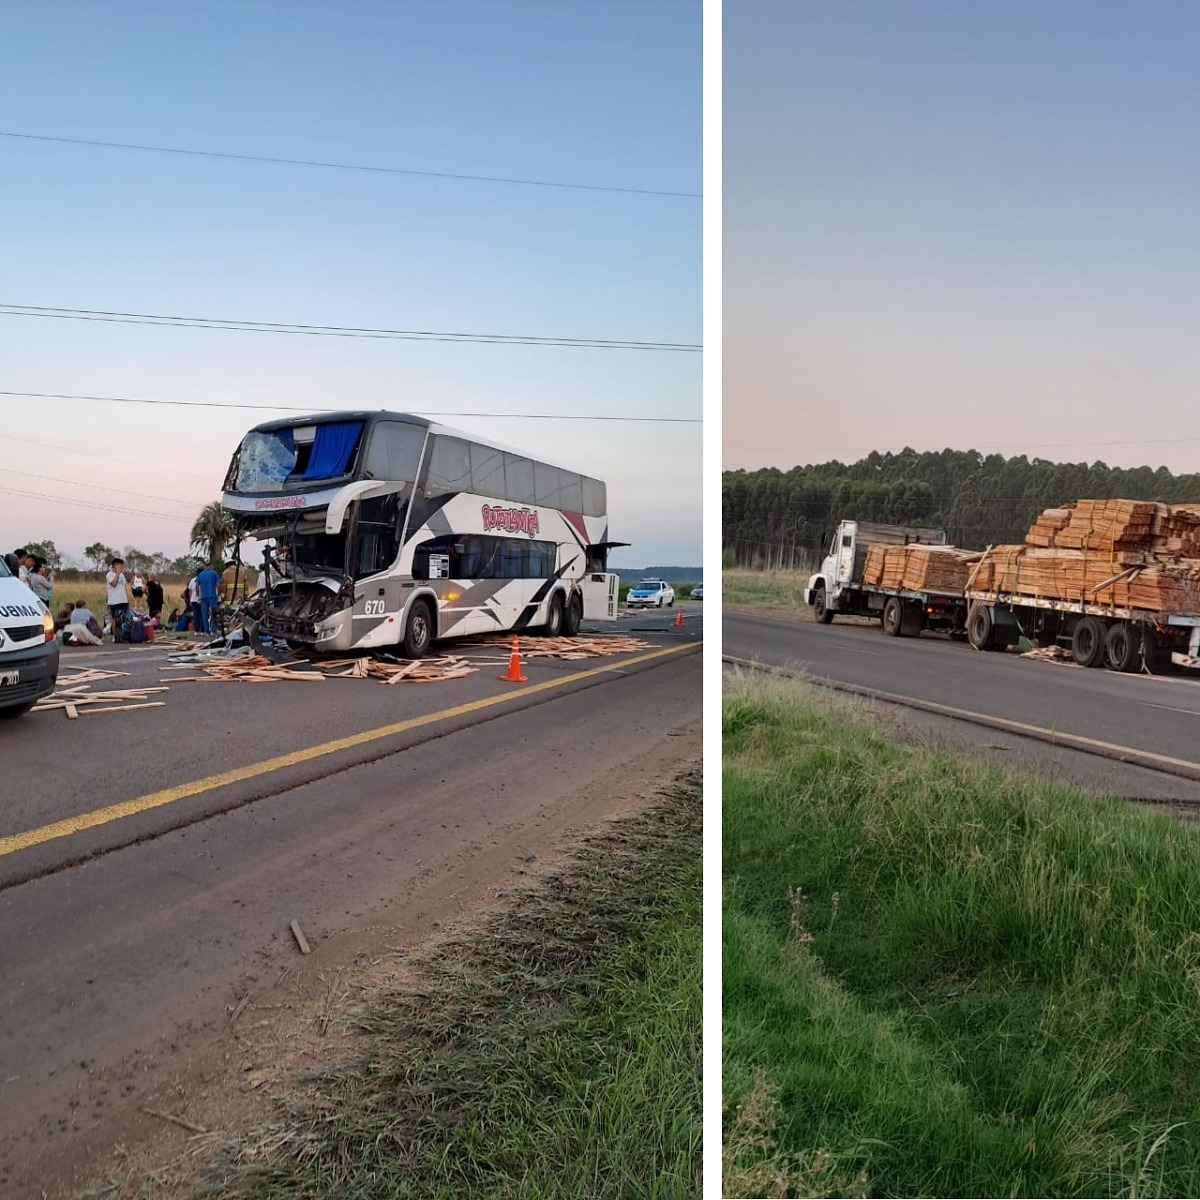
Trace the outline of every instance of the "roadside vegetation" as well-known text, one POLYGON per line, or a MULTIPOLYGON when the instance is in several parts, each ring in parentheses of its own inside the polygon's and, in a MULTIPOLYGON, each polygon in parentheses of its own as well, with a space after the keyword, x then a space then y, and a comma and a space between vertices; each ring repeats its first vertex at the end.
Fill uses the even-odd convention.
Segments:
POLYGON ((698 772, 677 778, 640 813, 611 823, 579 842, 560 870, 503 898, 493 914, 441 936, 404 960, 405 980, 367 995, 354 1023, 363 1036, 354 1061, 296 1083, 275 1122, 230 1138, 187 1189, 131 1183, 98 1194, 156 1200, 163 1195, 232 1200, 358 1196, 420 1198, 492 1197, 683 1200, 700 1194, 701 1096, 701 803, 698 772))
POLYGON ((723 701, 723 815, 724 1194, 734 1196, 1156 1196, 1200 1194, 1200 834, 1174 818, 992 769, 972 761, 897 743, 879 719, 790 683, 732 678, 723 701))
POLYGON ((727 568, 722 571, 722 603, 728 605, 746 605, 768 610, 781 608, 811 616, 811 610, 804 600, 804 590, 809 574, 798 570, 760 570, 727 568))

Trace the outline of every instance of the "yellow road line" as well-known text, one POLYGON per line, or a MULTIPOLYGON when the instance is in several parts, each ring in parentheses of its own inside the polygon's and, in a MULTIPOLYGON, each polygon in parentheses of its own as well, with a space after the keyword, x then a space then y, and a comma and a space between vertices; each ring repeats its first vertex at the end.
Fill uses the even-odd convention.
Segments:
POLYGON ((164 806, 186 798, 419 728, 506 703, 569 684, 645 662, 698 648, 702 643, 696 642, 655 651, 500 694, 351 735, 158 791, 130 800, 87 812, 47 825, 0 839, 0 857, 164 806))

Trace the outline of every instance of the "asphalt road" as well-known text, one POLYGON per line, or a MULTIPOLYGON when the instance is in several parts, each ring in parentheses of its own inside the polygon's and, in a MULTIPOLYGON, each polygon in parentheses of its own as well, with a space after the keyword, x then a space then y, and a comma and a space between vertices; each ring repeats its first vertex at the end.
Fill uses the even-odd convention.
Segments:
MULTIPOLYGON (((1195 677, 1124 675, 1062 663, 1032 660, 1010 653, 981 653, 939 634, 907 639, 885 637, 878 625, 834 621, 829 626, 743 612, 723 614, 722 651, 725 656, 798 670, 811 677, 878 691, 1034 727, 1048 737, 1068 734, 1100 742, 1106 753, 1118 757, 1123 749, 1185 761, 1200 775, 1200 682, 1195 677)), ((1165 776, 1144 766, 1135 767, 943 717, 915 715, 905 719, 916 725, 993 752, 996 760, 1054 775, 1096 790, 1143 798, 1200 799, 1200 781, 1165 776)))
MULTIPOLYGON (((145 1096, 219 1040, 234 1002, 264 970, 264 961, 298 957, 289 922, 296 919, 324 967, 414 937, 547 854, 562 833, 632 804, 700 748, 702 607, 691 605, 684 629, 673 627, 674 612, 639 614, 602 629, 645 638, 648 649, 583 661, 525 658, 526 684, 501 682, 508 660, 504 649, 452 646, 484 664, 477 674, 449 683, 388 686, 372 680, 330 680, 320 683, 172 683, 161 708, 67 719, 62 712, 37 713, 0 725, 0 757, 7 782, 0 815, 0 1195, 23 1195, 49 1171, 77 1171, 135 1125, 145 1096)), ((159 683, 167 655, 159 646, 64 651, 66 664, 130 672, 95 688, 159 683)))

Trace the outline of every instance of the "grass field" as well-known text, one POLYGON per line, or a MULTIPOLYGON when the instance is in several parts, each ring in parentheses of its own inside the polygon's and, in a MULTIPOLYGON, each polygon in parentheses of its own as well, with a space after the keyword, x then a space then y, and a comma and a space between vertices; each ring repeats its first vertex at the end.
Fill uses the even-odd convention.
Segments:
MULTIPOLYGON (((523 1198, 527 1200, 682 1200, 700 1195, 701 941, 701 817, 699 773, 679 777, 640 814, 619 820, 580 842, 563 868, 528 889, 513 893, 485 922, 449 932, 406 961, 410 983, 369 996, 355 1022, 364 1034, 356 1060, 315 1079, 300 1079, 277 1122, 227 1143, 219 1159, 203 1167, 188 1196, 241 1200, 257 1197, 523 1198)), ((104 1196, 153 1196, 134 1181, 112 1182, 104 1196)))
POLYGON ((724 1140, 725 1194, 764 1196, 1133 1196, 1200 1195, 1200 833, 1175 819, 997 772, 975 763, 896 744, 875 721, 790 684, 732 680, 724 700, 723 854, 724 1140))
POLYGON ((811 610, 805 602, 803 593, 809 576, 807 572, 779 571, 756 571, 728 568, 722 572, 722 603, 753 606, 763 608, 783 608, 811 615, 811 610))

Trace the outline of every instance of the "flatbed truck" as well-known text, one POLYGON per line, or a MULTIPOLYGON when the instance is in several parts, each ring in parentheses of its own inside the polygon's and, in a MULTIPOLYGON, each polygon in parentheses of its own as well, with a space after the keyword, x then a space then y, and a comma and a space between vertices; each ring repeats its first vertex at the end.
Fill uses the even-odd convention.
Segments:
POLYGON ((819 570, 810 577, 804 595, 819 622, 826 625, 839 615, 879 618, 884 632, 890 636, 917 636, 924 630, 943 630, 957 638, 966 637, 967 604, 963 592, 888 588, 864 582, 864 566, 871 545, 903 546, 916 544, 946 546, 948 537, 942 529, 843 520, 836 529, 830 550, 819 570))

